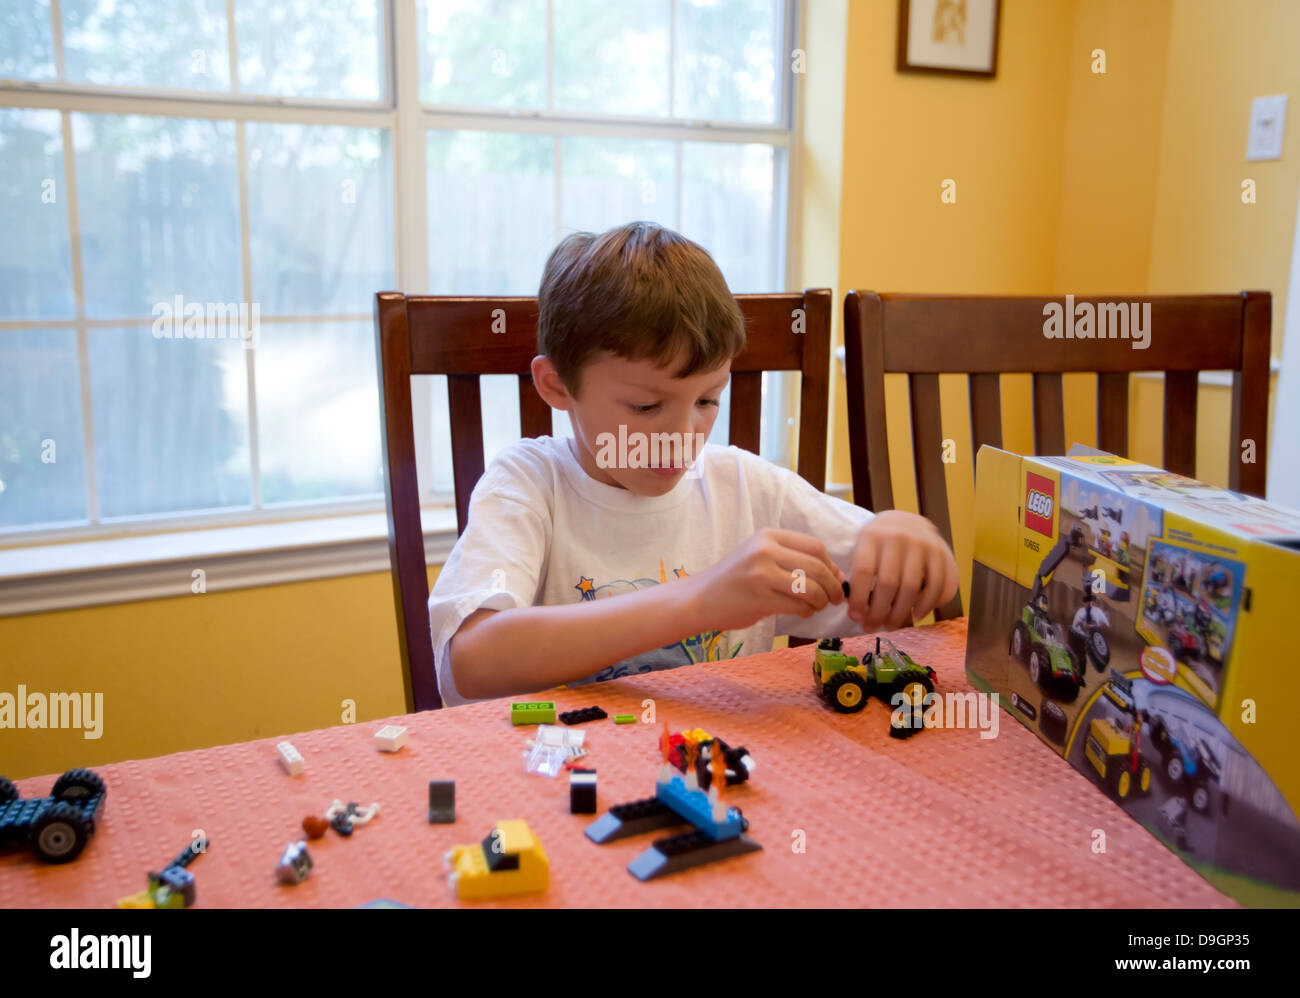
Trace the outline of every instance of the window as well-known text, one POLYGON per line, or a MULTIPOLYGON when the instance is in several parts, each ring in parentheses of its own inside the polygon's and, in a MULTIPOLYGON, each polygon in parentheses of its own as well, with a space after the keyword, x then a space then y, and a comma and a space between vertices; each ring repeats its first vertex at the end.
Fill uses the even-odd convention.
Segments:
MULTIPOLYGON (((390 288, 451 294, 534 294, 545 257, 562 234, 644 218, 674 227, 711 250, 736 293, 786 287, 785 212, 791 128, 788 60, 793 13, 789 0, 274 0, 13 0, 0 11, 0 485, 0 529, 10 540, 95 534, 127 524, 240 522, 312 511, 382 509, 378 396, 371 313, 374 292, 390 288)), ((428 377, 414 386, 422 494, 430 502, 447 501, 452 485, 445 380, 428 377)), ((488 456, 518 436, 514 379, 486 378, 483 388, 488 456)), ((781 460, 781 378, 767 378, 765 454, 781 460)), ((726 438, 726 397, 714 440, 726 438)))

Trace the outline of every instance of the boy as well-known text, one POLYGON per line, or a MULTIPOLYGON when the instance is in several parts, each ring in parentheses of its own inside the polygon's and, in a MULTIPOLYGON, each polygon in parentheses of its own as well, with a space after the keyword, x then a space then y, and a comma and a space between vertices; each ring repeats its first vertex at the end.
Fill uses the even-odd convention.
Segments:
POLYGON ((526 438, 500 451, 473 490, 468 523, 438 578, 428 602, 439 688, 446 705, 769 651, 776 632, 802 636, 845 635, 922 617, 957 591, 957 569, 951 550, 928 519, 898 510, 874 514, 822 493, 795 474, 737 447, 703 446, 715 420, 732 359, 746 346, 742 315, 713 259, 699 245, 657 225, 638 221, 601 234, 577 233, 562 240, 546 263, 539 293, 538 354, 532 362, 533 383, 546 402, 569 413, 575 438, 526 438))

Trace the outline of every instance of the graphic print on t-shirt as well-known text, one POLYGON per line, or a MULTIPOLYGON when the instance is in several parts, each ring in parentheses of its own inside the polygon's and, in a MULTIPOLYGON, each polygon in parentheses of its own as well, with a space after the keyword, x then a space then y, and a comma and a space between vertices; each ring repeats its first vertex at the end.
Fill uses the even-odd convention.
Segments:
MULTIPOLYGON (((705 661, 716 661, 733 658, 740 652, 743 641, 728 650, 724 642, 726 631, 708 630, 603 668, 586 682, 598 682, 630 675, 673 668, 705 661)), ((619 579, 597 585, 594 578, 581 575, 574 587, 582 601, 610 598, 624 593, 636 591, 668 582, 661 558, 658 580, 648 577, 631 580, 619 579)), ((683 567, 674 570, 674 579, 686 578, 688 574, 683 567)))

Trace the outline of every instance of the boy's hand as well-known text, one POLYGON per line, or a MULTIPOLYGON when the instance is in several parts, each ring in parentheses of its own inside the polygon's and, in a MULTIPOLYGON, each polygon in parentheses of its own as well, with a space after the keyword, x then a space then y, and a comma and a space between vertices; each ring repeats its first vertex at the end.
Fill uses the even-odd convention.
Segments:
POLYGON ((692 602, 707 627, 722 630, 743 629, 770 615, 785 614, 807 618, 830 603, 841 603, 844 598, 841 583, 843 575, 829 557, 823 543, 815 537, 798 532, 773 528, 763 528, 725 558, 686 581, 692 588, 692 602))
POLYGON ((922 618, 937 606, 951 599, 957 590, 959 576, 953 553, 933 523, 923 517, 904 511, 890 510, 878 513, 862 528, 854 551, 850 579, 849 616, 860 622, 864 630, 884 625, 890 629, 901 627, 910 614, 914 621, 922 618))

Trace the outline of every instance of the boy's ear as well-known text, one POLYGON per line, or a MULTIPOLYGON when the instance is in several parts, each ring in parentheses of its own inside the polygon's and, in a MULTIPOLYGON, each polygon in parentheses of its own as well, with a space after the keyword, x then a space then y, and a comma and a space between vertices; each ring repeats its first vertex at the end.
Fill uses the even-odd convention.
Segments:
POLYGON ((539 355, 534 357, 531 363, 532 380, 539 394, 552 408, 567 411, 572 408, 573 400, 553 364, 546 355, 539 355))

